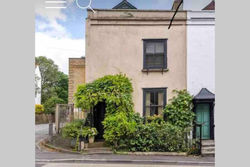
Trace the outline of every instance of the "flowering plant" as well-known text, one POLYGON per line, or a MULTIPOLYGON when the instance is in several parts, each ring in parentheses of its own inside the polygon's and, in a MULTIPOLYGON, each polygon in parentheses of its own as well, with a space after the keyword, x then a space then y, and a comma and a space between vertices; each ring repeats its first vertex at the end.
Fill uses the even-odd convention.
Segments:
POLYGON ((94 128, 89 128, 87 133, 88 135, 88 137, 92 137, 97 135, 98 134, 98 130, 97 132, 96 128, 92 127, 94 128))

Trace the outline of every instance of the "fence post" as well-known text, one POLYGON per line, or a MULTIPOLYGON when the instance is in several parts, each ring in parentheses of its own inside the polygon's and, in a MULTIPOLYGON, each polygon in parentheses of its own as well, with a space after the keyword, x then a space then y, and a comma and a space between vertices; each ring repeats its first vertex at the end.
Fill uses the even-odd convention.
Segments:
POLYGON ((199 151, 201 156, 202 150, 202 123, 200 126, 200 150, 199 151))
POLYGON ((59 134, 59 127, 60 123, 59 120, 60 116, 59 109, 59 104, 56 104, 56 108, 55 117, 55 123, 56 133, 59 134))
POLYGON ((70 107, 69 112, 69 117, 70 117, 69 121, 72 122, 74 119, 74 105, 73 104, 69 104, 69 109, 70 107))

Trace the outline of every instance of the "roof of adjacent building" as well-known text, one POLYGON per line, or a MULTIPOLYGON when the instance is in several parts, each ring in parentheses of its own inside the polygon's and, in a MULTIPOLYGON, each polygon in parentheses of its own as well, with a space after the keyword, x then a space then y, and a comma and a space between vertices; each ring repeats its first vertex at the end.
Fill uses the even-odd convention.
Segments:
POLYGON ((215 2, 216 1, 212 0, 207 6, 202 9, 203 10, 215 10, 215 2))
POLYGON ((204 100, 211 99, 215 99, 215 95, 207 89, 206 88, 202 88, 200 92, 193 98, 196 100, 204 100))
POLYGON ((138 9, 126 0, 123 0, 123 1, 119 3, 119 4, 112 8, 115 9, 138 9))
MULTIPOLYGON (((174 10, 176 10, 179 5, 182 1, 183 0, 174 0, 173 4, 171 9, 174 10)), ((180 10, 183 10, 183 2, 181 6, 180 5, 180 10)))

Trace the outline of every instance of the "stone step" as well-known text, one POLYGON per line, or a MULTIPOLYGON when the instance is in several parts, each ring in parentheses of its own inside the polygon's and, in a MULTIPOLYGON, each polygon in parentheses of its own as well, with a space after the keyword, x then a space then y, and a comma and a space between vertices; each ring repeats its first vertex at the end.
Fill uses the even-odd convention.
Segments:
POLYGON ((103 142, 96 142, 92 143, 88 143, 88 148, 93 148, 104 147, 105 145, 105 143, 103 142))
POLYGON ((215 153, 203 153, 202 156, 205 157, 215 157, 215 153))
POLYGON ((113 150, 111 148, 107 147, 100 147, 98 148, 88 148, 85 150, 92 150, 94 151, 97 150, 95 151, 100 150, 113 150))
POLYGON ((202 140, 202 145, 203 147, 208 146, 215 146, 215 144, 214 140, 202 140))
POLYGON ((97 148, 88 148, 84 150, 88 152, 88 153, 101 154, 112 154, 113 152, 111 148, 107 147, 101 147, 97 148))
POLYGON ((202 156, 215 156, 215 141, 213 140, 202 140, 202 148, 201 152, 202 156))
POLYGON ((202 147, 202 153, 203 151, 208 152, 215 152, 215 147, 202 147))

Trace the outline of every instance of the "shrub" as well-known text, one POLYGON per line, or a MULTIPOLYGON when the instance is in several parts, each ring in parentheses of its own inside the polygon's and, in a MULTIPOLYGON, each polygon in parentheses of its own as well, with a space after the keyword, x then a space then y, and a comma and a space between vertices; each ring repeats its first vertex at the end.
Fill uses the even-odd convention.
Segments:
POLYGON ((45 110, 44 110, 46 114, 54 114, 55 112, 56 104, 63 104, 64 102, 65 101, 57 97, 52 97, 50 98, 45 102, 44 107, 45 110))
POLYGON ((149 151, 157 151, 161 152, 169 151, 167 152, 180 151, 186 151, 185 135, 184 130, 176 126, 174 126, 168 123, 159 123, 153 122, 151 123, 143 124, 139 126, 137 130, 131 138, 127 140, 128 145, 127 146, 128 150, 133 151, 140 151, 144 152, 149 151))
POLYGON ((162 123, 164 121, 162 115, 154 115, 152 116, 148 116, 146 119, 148 123, 154 122, 158 123, 162 123))
POLYGON ((133 120, 129 120, 129 118, 126 113, 121 112, 111 115, 107 116, 103 122, 104 127, 105 129, 104 136, 103 136, 106 142, 110 143, 114 148, 115 149, 119 148, 122 143, 123 139, 125 139, 134 133, 136 129, 136 122, 133 120))
POLYGON ((164 109, 164 120, 171 124, 182 128, 186 128, 191 126, 195 115, 192 110, 192 96, 185 90, 179 90, 181 91, 174 90, 173 92, 177 94, 177 96, 175 96, 171 99, 170 100, 171 103, 166 105, 166 106, 164 109))
POLYGON ((67 137, 72 139, 76 139, 79 133, 79 130, 85 126, 83 126, 85 122, 84 120, 74 120, 73 122, 67 123, 66 124, 62 129, 62 136, 66 138, 67 137))
POLYGON ((38 114, 42 114, 44 112, 44 108, 43 105, 37 104, 35 106, 35 113, 38 114))
POLYGON ((65 138, 76 139, 76 142, 75 149, 77 148, 79 141, 79 140, 82 136, 82 138, 92 137, 98 134, 96 128, 92 128, 88 126, 84 126, 85 124, 85 120, 73 120, 75 121, 66 124, 62 129, 62 136, 65 138))

